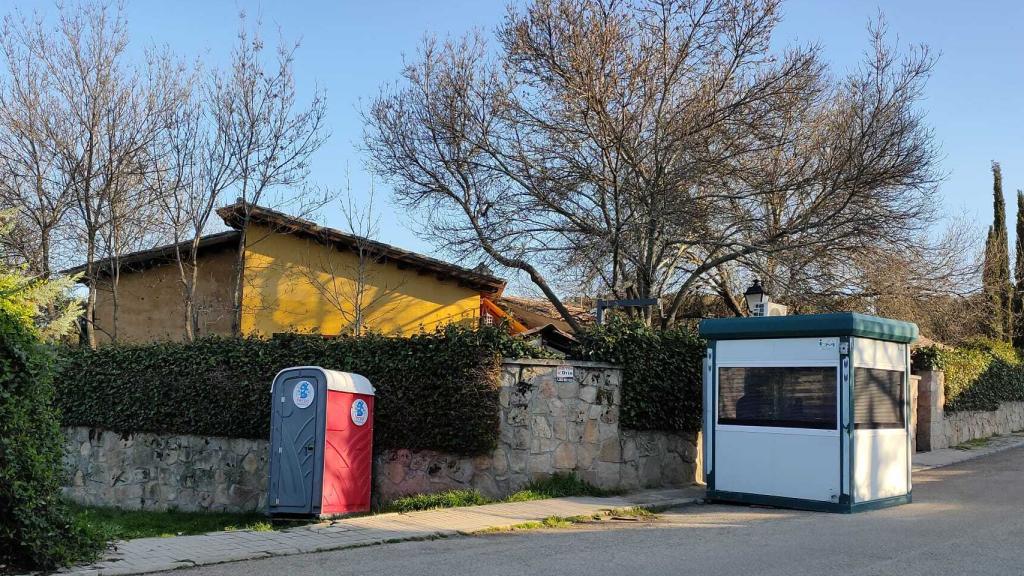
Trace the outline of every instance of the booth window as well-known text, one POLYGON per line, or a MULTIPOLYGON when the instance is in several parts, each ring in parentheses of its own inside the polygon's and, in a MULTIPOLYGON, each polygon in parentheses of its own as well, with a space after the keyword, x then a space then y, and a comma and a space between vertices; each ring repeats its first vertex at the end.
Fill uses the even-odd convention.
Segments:
POLYGON ((821 429, 837 429, 837 371, 835 367, 721 367, 719 371, 719 405, 718 424, 821 429))
POLYGON ((856 367, 854 371, 854 421, 856 429, 867 429, 904 428, 904 400, 903 371, 856 367))

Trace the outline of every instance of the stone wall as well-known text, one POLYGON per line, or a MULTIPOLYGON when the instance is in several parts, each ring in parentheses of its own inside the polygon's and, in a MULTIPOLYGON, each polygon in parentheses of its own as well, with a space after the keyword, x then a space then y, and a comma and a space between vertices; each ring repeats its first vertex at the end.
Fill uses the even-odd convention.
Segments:
POLYGON ((946 446, 955 446, 974 439, 985 438, 997 435, 1004 435, 1014 432, 1024 430, 1024 402, 1003 402, 996 411, 967 411, 946 413, 943 424, 946 446))
POLYGON ((971 440, 989 437, 998 434, 1002 435, 1024 430, 1024 402, 1004 402, 996 411, 979 411, 945 412, 944 407, 945 402, 944 389, 944 372, 928 370, 920 373, 920 384, 918 397, 917 446, 918 451, 936 450, 958 445, 971 440))
MULTIPOLYGON (((500 431, 498 445, 492 453, 472 458, 429 451, 393 450, 376 454, 374 465, 374 499, 379 502, 405 495, 471 487, 492 498, 504 497, 533 481, 559 473, 571 473, 600 488, 613 489, 690 485, 695 481, 699 463, 697 435, 627 430, 619 428, 622 372, 617 366, 599 363, 550 360, 504 361, 500 383, 500 431), (559 367, 572 366, 572 377, 561 379, 555 377, 559 367)), ((65 463, 69 481, 64 493, 83 504, 117 506, 130 509, 234 511, 262 510, 265 506, 268 480, 268 441, 181 435, 167 436, 143 433, 125 435, 85 428, 65 428, 67 440, 65 463)))
POLYGON ((614 489, 684 485, 694 483, 698 460, 696 435, 622 430, 619 425, 622 373, 619 367, 602 363, 552 360, 506 360, 503 365, 499 394, 501 417, 499 444, 493 453, 475 458, 462 458, 430 451, 390 450, 377 456, 375 467, 377 496, 385 500, 404 495, 450 489, 474 488, 491 497, 502 497, 522 488, 532 480, 545 478, 556 473, 574 473, 582 479, 601 488, 614 489), (555 377, 558 366, 573 366, 573 377, 562 381, 555 377))
POLYGON ((268 441, 181 435, 167 436, 145 433, 123 434, 80 427, 66 428, 65 468, 69 480, 64 493, 76 502, 90 505, 117 506, 122 508, 162 510, 172 508, 187 511, 259 511, 265 507, 268 478, 268 441))
POLYGON ((917 402, 917 415, 915 445, 917 451, 929 451, 945 448, 949 446, 945 433, 944 424, 944 406, 945 402, 944 391, 944 372, 927 370, 920 373, 917 402))

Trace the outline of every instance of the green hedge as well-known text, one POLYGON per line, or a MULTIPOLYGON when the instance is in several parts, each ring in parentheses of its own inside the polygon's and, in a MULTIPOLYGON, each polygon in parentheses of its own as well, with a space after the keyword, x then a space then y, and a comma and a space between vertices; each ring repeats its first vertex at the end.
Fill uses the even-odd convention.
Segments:
POLYGON ((636 430, 699 431, 702 424, 702 362, 706 347, 705 341, 683 327, 662 331, 654 330, 640 323, 613 319, 609 324, 591 329, 580 336, 580 347, 576 356, 582 359, 607 362, 621 365, 624 369, 623 380, 621 422, 625 427, 636 430))
POLYGON ((61 500, 63 440, 53 400, 51 351, 40 342, 39 335, 25 306, 10 298, 9 287, 0 276, 0 574, 13 568, 14 574, 29 569, 49 569, 94 557, 104 543, 98 536, 74 520, 65 502, 61 500))
POLYGON ((288 366, 317 365, 366 375, 376 388, 375 441, 379 448, 430 449, 468 455, 484 453, 495 447, 498 431, 498 378, 500 355, 524 355, 530 349, 493 328, 476 330, 451 325, 436 332, 399 339, 375 335, 331 339, 301 335, 279 336, 268 340, 254 339, 204 338, 192 343, 167 343, 109 346, 98 349, 66 348, 58 385, 64 424, 97 427, 124 432, 180 433, 247 438, 269 437, 269 387, 277 371, 288 366))
POLYGON ((1009 343, 980 339, 956 348, 925 347, 914 351, 914 364, 916 369, 939 369, 945 371, 945 410, 950 412, 970 410, 996 410, 1001 402, 1014 401, 1024 401, 1024 365, 1018 352, 1009 343))

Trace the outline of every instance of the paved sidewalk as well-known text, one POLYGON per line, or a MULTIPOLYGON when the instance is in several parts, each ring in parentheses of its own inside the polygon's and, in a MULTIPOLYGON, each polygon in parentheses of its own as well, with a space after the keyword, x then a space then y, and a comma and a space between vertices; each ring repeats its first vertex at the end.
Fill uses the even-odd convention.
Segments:
POLYGON ((913 471, 916 472, 950 465, 1010 449, 1024 445, 1024 432, 1017 432, 1008 435, 989 438, 984 445, 970 448, 949 448, 913 454, 913 471))
POLYGON ((594 515, 613 509, 640 506, 667 508, 704 499, 704 487, 695 486, 690 488, 666 490, 646 490, 619 497, 601 498, 562 498, 405 513, 392 513, 351 518, 269 532, 235 531, 166 538, 145 538, 115 543, 117 548, 95 565, 75 567, 61 574, 87 576, 137 574, 219 563, 325 551, 402 541, 443 537, 509 527, 554 516, 566 517, 594 515))

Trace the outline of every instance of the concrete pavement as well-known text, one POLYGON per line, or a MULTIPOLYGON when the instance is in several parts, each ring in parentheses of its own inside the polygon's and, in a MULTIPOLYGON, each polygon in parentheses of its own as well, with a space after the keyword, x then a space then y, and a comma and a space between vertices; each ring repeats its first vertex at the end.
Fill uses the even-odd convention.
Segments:
POLYGON ((91 576, 136 574, 244 560, 260 559, 412 540, 423 540, 509 527, 550 517, 590 516, 614 509, 638 506, 665 508, 694 502, 704 497, 703 487, 685 489, 647 490, 612 498, 562 498, 405 513, 393 513, 350 518, 276 531, 257 532, 244 530, 167 538, 146 538, 118 542, 115 549, 95 565, 75 567, 63 573, 76 576, 91 576))
POLYGON ((594 523, 561 530, 539 530, 412 543, 218 565, 184 571, 174 576, 255 576, 293 573, 314 576, 397 574, 472 574, 481 576, 534 574, 639 576, 673 574, 800 576, 840 575, 845 576, 890 575, 913 576, 1012 575, 1024 572, 1024 448, 1013 448, 964 462, 915 474, 914 504, 851 515, 829 514, 721 505, 696 505, 664 513, 654 523, 594 523))

